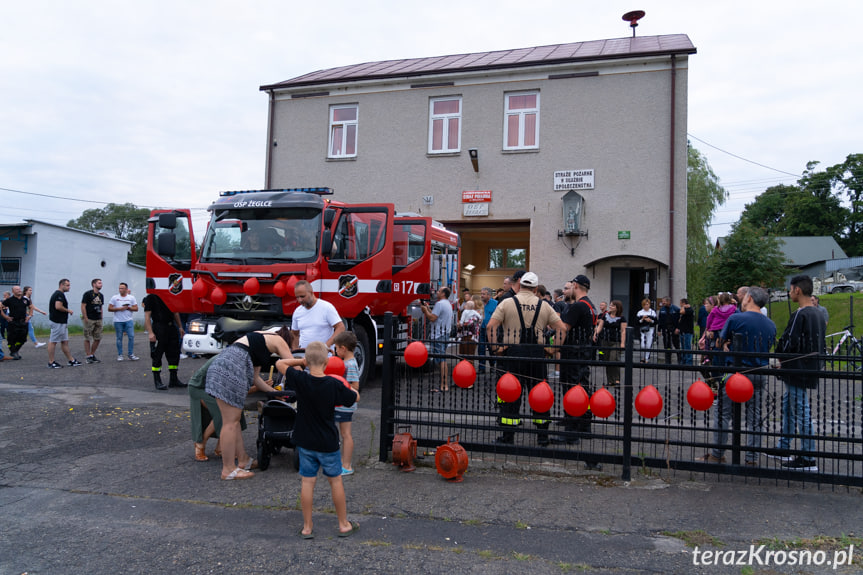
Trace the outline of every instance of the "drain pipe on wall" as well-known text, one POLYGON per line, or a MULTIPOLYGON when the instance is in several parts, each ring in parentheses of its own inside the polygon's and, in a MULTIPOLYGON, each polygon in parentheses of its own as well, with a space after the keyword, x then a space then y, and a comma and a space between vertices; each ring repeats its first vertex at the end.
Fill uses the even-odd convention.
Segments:
POLYGON ((675 283, 674 250, 675 206, 675 140, 676 96, 676 55, 671 55, 671 86, 670 109, 670 159, 669 210, 670 222, 669 245, 669 268, 668 272, 669 280, 669 296, 674 303, 675 299, 674 289, 675 283))
POLYGON ((277 144, 273 139, 274 110, 275 100, 273 90, 269 90, 269 106, 268 119, 267 136, 266 155, 265 178, 265 189, 271 189, 272 187, 271 177, 273 149, 277 144))

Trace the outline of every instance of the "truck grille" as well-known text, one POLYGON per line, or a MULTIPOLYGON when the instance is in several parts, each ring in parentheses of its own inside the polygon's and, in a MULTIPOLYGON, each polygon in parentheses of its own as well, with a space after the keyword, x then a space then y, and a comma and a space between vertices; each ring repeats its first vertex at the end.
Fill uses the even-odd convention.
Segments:
POLYGON ((282 299, 275 296, 266 294, 251 296, 244 294, 228 294, 225 304, 215 307, 215 314, 239 318, 253 319, 267 317, 277 317, 282 315, 282 299))

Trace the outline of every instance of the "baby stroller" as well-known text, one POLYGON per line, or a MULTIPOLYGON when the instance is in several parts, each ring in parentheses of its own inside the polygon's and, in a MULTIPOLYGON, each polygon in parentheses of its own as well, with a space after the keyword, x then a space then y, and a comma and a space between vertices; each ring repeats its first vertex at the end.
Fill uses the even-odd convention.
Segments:
POLYGON ((270 463, 271 456, 280 452, 281 448, 293 448, 292 463, 295 470, 299 471, 299 456, 297 450, 292 441, 294 426, 296 418, 296 410, 291 404, 295 399, 290 391, 269 392, 267 395, 270 399, 263 403, 258 420, 257 459, 260 470, 266 470, 270 463))

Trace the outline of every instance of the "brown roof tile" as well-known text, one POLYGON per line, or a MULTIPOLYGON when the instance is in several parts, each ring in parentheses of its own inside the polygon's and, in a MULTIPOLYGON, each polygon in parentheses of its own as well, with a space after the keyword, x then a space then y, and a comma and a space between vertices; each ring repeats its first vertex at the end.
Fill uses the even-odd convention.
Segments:
POLYGON ((686 34, 632 37, 551 45, 528 48, 419 58, 370 62, 327 69, 309 73, 276 84, 261 86, 261 90, 310 86, 321 84, 403 77, 413 77, 443 72, 475 71, 529 66, 533 65, 611 59, 680 53, 687 54, 696 54, 696 49, 686 34))

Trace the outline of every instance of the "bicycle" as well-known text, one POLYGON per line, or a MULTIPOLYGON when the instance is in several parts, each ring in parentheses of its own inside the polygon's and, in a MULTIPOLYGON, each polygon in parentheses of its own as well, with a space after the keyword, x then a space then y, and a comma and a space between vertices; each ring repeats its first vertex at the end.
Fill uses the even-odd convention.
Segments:
POLYGON ((838 358, 831 360, 831 367, 834 371, 837 367, 835 362, 839 362, 838 366, 841 370, 842 362, 844 362, 848 371, 863 371, 863 343, 852 334, 853 324, 845 327, 842 331, 826 335, 825 340, 830 341, 837 336, 842 336, 832 349, 828 351, 828 356, 838 358), (843 348, 845 343, 844 354, 839 353, 843 348))

